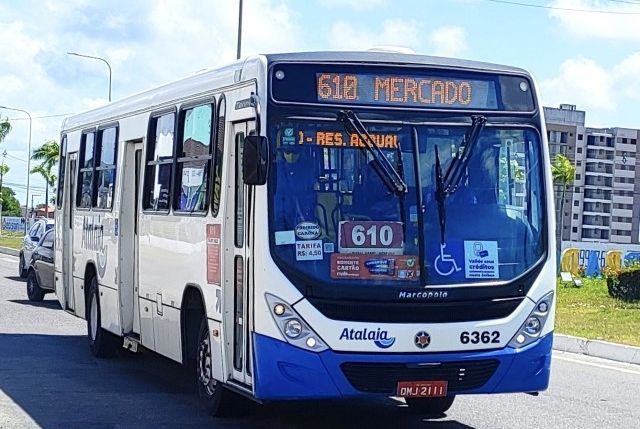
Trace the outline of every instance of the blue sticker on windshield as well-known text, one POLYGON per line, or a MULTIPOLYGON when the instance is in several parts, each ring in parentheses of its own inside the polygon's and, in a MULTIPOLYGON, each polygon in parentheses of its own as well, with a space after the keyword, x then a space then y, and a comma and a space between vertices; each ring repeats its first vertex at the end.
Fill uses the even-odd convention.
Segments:
POLYGON ((284 128, 281 139, 282 145, 295 145, 295 132, 294 128, 290 127, 286 127, 288 128, 284 128))
POLYGON ((477 279, 492 279, 499 278, 498 241, 464 241, 465 259, 465 277, 477 279))
POLYGON ((431 244, 428 249, 427 254, 428 259, 431 266, 430 273, 430 278, 434 279, 434 283, 442 282, 443 283, 450 283, 453 281, 464 280, 464 273, 465 263, 463 246, 461 240, 447 240, 445 244, 440 244, 439 241, 431 244))

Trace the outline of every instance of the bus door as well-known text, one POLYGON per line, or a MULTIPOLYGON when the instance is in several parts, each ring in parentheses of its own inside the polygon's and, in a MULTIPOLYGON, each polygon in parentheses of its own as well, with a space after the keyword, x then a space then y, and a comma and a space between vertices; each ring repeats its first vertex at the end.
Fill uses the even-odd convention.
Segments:
POLYGON ((121 310, 121 324, 124 335, 140 335, 140 325, 138 295, 138 221, 142 149, 142 140, 126 141, 125 145, 124 164, 121 191, 121 200, 119 216, 119 266, 120 273, 119 296, 121 310))
POLYGON ((233 230, 227 229, 228 237, 233 237, 233 246, 229 243, 226 257, 227 267, 232 268, 227 270, 233 277, 228 277, 225 285, 227 286, 225 304, 234 310, 226 313, 234 319, 228 316, 226 326, 232 326, 231 330, 227 329, 228 356, 231 362, 229 366, 231 378, 247 386, 252 385, 252 356, 251 333, 253 328, 252 303, 253 292, 252 283, 252 257, 251 248, 252 244, 251 223, 252 204, 253 200, 252 189, 244 184, 242 174, 242 158, 245 136, 255 129, 255 120, 233 124, 233 142, 229 146, 230 157, 228 177, 234 183, 228 188, 234 191, 227 193, 227 218, 233 218, 232 226, 233 230))
POLYGON ((68 163, 66 175, 67 178, 66 183, 67 187, 64 191, 67 196, 67 207, 63 209, 65 214, 63 217, 64 224, 61 230, 63 234, 62 241, 62 272, 64 295, 64 303, 65 309, 75 311, 74 283, 73 231, 73 227, 76 204, 75 205, 76 191, 76 183, 77 153, 73 153, 68 155, 68 163))

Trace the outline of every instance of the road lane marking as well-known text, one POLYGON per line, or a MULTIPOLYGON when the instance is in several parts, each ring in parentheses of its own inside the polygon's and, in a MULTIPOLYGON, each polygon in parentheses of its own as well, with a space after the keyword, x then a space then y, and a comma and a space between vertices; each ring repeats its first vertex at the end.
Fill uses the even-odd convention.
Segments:
POLYGON ((569 362, 582 364, 584 365, 607 369, 635 375, 640 375, 640 371, 613 366, 575 359, 562 356, 554 355, 553 358, 556 359, 569 362))

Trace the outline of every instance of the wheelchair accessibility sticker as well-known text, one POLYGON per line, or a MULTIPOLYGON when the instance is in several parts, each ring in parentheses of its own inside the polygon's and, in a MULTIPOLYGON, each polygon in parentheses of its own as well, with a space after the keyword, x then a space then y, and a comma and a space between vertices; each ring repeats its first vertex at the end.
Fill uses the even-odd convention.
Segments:
POLYGON ((499 277, 499 265, 497 241, 464 241, 465 269, 465 278, 481 278, 486 279, 499 277))
POLYGON ((440 253, 436 257, 434 261, 434 268, 437 273, 441 276, 445 276, 446 277, 458 272, 463 268, 459 267, 454 256, 447 252, 446 244, 440 244, 440 253))

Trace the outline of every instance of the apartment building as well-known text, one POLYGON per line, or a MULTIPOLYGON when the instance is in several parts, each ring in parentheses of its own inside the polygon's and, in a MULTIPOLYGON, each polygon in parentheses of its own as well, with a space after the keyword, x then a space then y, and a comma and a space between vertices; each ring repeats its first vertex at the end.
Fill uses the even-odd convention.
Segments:
MULTIPOLYGON (((582 148, 578 152, 577 147, 583 143, 585 132, 585 111, 577 110, 575 105, 563 104, 558 108, 544 107, 544 111, 547 130, 547 135, 551 159, 553 160, 557 154, 562 154, 568 157, 576 165, 576 153, 582 153, 582 148)), ((563 220, 561 221, 560 214, 562 187, 556 184, 554 191, 555 191, 557 228, 556 237, 559 241, 561 222, 563 227, 562 240, 567 241, 571 239, 573 209, 572 208, 572 197, 575 190, 573 186, 568 188, 565 197, 563 220)), ((581 174, 577 171, 576 179, 581 174)))
MULTIPOLYGON (((636 171, 640 170, 637 164, 640 160, 637 154, 638 141, 640 137, 640 131, 635 129, 617 128, 596 128, 584 127, 584 112, 579 111, 572 105, 561 105, 559 109, 544 107, 546 118, 551 156, 562 152, 576 164, 576 179, 573 186, 568 189, 565 200, 562 240, 574 242, 605 242, 627 244, 639 244, 640 199, 635 189, 636 171), (575 139, 570 139, 573 132, 575 139)), ((560 217, 559 208, 560 192, 556 186, 557 214, 560 217)))

